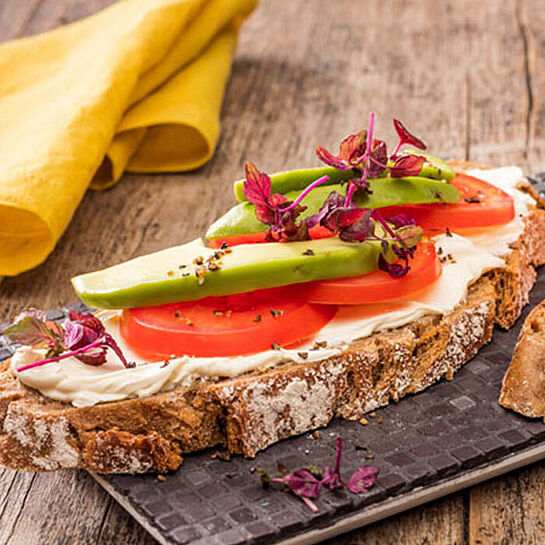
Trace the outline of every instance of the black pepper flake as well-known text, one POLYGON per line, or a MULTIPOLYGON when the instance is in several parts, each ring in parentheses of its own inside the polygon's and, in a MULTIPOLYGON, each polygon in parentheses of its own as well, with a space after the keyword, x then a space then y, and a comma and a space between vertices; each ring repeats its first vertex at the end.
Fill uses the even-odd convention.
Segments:
POLYGON ((283 310, 277 309, 271 309, 270 311, 271 315, 275 318, 282 316, 284 314, 283 310))
POLYGON ((179 318, 180 317, 180 313, 178 311, 174 312, 174 314, 175 318, 179 318))
POLYGON ((212 262, 208 265, 208 269, 211 271, 216 271, 220 269, 220 266, 216 263, 212 262))
POLYGON ((271 346, 272 349, 275 350, 279 350, 281 349, 280 345, 276 343, 272 343, 271 346))
POLYGON ((133 369, 131 368, 136 368, 136 363, 134 362, 128 362, 127 367, 128 368, 133 369))
POLYGON ((206 271, 205 267, 201 265, 200 265, 195 268, 195 274, 198 280, 198 284, 200 285, 204 284, 206 271))
POLYGON ((168 366, 170 363, 170 359, 169 361, 168 359, 164 361, 160 367, 160 368, 164 368, 168 366))
POLYGON ((312 347, 311 350, 318 350, 322 348, 326 348, 327 346, 327 341, 316 341, 312 347))
POLYGON ((481 200, 476 196, 471 196, 466 198, 463 200, 467 203, 481 203, 481 200))
POLYGON ((190 272, 188 270, 186 273, 185 271, 182 275, 182 277, 185 277, 190 276, 190 272))
POLYGON ((446 231, 445 229, 446 236, 451 237, 453 236, 451 231, 448 226, 447 228, 446 226, 446 231))
POLYGON ((193 261, 194 264, 198 265, 202 265, 204 261, 204 258, 201 256, 197 256, 193 261))
POLYGON ((261 321, 262 319, 262 318, 261 314, 257 314, 253 319, 253 322, 257 322, 256 323, 261 321))
POLYGON ((441 256, 443 254, 443 250, 442 247, 439 246, 437 249, 437 255, 441 256))
POLYGON ((228 248, 228 244, 227 242, 223 242, 220 247, 221 250, 226 250, 228 248))
POLYGON ((180 265, 179 264, 178 269, 180 269, 180 270, 185 268, 188 266, 184 264, 180 265))
POLYGON ((297 354, 301 359, 306 360, 308 357, 308 352, 298 352, 297 354))
POLYGON ((302 255, 309 256, 313 256, 315 255, 313 250, 309 248, 304 251, 302 255))

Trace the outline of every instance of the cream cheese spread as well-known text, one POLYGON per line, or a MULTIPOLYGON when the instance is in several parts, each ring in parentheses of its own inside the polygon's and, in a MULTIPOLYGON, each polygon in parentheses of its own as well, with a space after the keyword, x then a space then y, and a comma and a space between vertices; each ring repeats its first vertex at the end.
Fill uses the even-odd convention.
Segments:
POLYGON ((172 359, 168 362, 145 362, 130 350, 118 333, 118 313, 108 312, 102 316, 108 331, 116 338, 127 358, 137 364, 136 368, 125 369, 110 350, 106 364, 98 367, 87 365, 74 358, 70 358, 18 373, 17 368, 42 358, 44 353, 28 347, 22 347, 15 352, 11 364, 12 370, 23 383, 38 390, 45 396, 81 407, 133 397, 144 397, 181 385, 187 385, 202 378, 235 377, 249 371, 271 368, 284 362, 305 363, 328 358, 340 352, 352 341, 366 337, 373 333, 402 326, 428 314, 449 314, 463 301, 469 285, 486 271, 506 264, 501 256, 509 252, 509 244, 517 240, 524 230, 523 217, 529 213, 529 206, 535 203, 532 197, 516 188, 522 177, 522 171, 516 166, 490 170, 470 170, 469 174, 487 181, 509 193, 515 201, 516 217, 508 224, 484 230, 470 236, 440 235, 434 238, 436 248, 441 248, 444 255, 451 255, 453 259, 444 264, 441 276, 433 285, 408 297, 385 303, 341 307, 335 317, 310 341, 294 350, 280 349, 244 356, 203 358, 186 356, 172 359), (325 341, 327 346, 318 350, 310 350, 316 341, 325 341), (307 355, 304 359, 299 355, 303 352, 307 355))

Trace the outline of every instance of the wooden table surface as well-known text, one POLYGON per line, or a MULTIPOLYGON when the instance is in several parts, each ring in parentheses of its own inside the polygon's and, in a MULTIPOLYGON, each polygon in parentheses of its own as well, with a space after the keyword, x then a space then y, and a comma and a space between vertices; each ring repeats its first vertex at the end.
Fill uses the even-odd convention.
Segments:
MULTIPOLYGON (((26 304, 52 309, 76 300, 69 283, 70 276, 179 243, 203 233, 208 224, 233 204, 229 183, 242 175, 242 166, 248 158, 267 171, 317 164, 313 152, 317 142, 334 149, 343 136, 364 126, 369 110, 377 112, 379 134, 394 138, 390 119, 396 115, 430 144, 431 151, 446 157, 464 158, 496 165, 519 164, 529 173, 545 170, 545 0, 396 0, 295 0, 280 2, 265 0, 243 29, 224 106, 222 136, 214 159, 202 169, 184 175, 127 176, 111 191, 87 194, 55 251, 43 266, 0 284, 0 321, 10 318, 26 304)), ((354 532, 334 542, 346 544, 428 544, 432 545, 545 544, 545 462, 354 532)), ((84 472, 29 474, 0 469, 0 541, 1 545, 65 544, 151 544, 155 541, 84 472)), ((0 41, 44 31, 90 14, 113 0, 0 0, 0 41)))

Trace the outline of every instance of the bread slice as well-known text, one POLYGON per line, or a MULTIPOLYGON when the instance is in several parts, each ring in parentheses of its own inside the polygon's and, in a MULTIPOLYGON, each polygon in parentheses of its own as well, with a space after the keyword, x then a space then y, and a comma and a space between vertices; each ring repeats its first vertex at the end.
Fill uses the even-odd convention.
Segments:
POLYGON ((499 400, 500 404, 525 416, 534 418, 545 417, 545 300, 531 311, 524 323, 520 333, 510 366, 504 378, 499 400))
POLYGON ((535 281, 535 266, 545 263, 545 211, 539 199, 538 204, 524 220, 525 229, 518 241, 514 243, 505 268, 490 271, 471 285, 465 299, 452 314, 445 316, 429 315, 400 328, 376 334, 354 343, 343 353, 322 361, 287 365, 262 372, 254 372, 235 378, 204 382, 192 387, 180 387, 148 397, 107 403, 81 408, 49 399, 20 383, 13 375, 7 362, 0 366, 0 464, 17 469, 37 471, 65 468, 83 468, 100 473, 119 473, 164 472, 176 469, 182 461, 181 454, 219 445, 225 446, 230 452, 251 457, 274 442, 326 425, 333 418, 360 419, 365 413, 411 393, 419 392, 443 377, 451 380, 454 373, 491 339, 494 323, 506 328, 513 324, 528 300, 528 294, 535 281))

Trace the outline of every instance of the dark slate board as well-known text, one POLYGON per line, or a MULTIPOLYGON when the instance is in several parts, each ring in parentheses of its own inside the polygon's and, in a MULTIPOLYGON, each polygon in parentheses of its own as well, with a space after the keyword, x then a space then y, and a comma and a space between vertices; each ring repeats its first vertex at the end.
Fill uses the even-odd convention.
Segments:
MULTIPOLYGON (((500 407, 497 402, 502 379, 509 362, 523 319, 532 307, 545 297, 545 268, 541 269, 523 318, 509 331, 496 330, 492 341, 450 381, 442 381, 423 392, 376 411, 376 418, 368 418, 369 424, 337 420, 320 431, 320 439, 307 434, 277 443, 251 460, 234 456, 229 462, 211 458, 212 450, 186 456, 181 469, 160 483, 154 475, 93 476, 164 545, 219 545, 297 543, 311 543, 371 522, 545 457, 545 426, 542 421, 527 419, 500 407), (323 491, 317 503, 321 511, 315 515, 296 497, 281 490, 264 490, 250 468, 257 465, 276 473, 278 462, 293 469, 310 464, 321 466, 334 463, 336 435, 343 436, 343 472, 345 476, 364 464, 374 464, 380 471, 378 483, 366 494, 358 496, 342 492, 323 491)), ((9 357, 12 347, 0 343, 0 360, 9 357)), ((545 190, 545 174, 536 176, 535 182, 540 190, 545 190)), ((62 311, 52 311, 51 318, 62 318, 62 311)))

